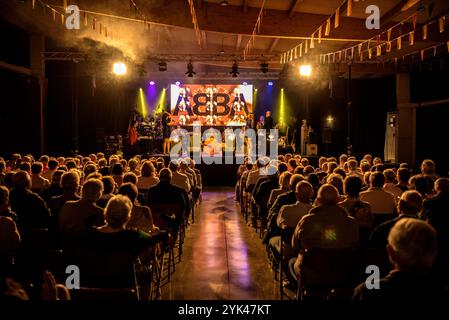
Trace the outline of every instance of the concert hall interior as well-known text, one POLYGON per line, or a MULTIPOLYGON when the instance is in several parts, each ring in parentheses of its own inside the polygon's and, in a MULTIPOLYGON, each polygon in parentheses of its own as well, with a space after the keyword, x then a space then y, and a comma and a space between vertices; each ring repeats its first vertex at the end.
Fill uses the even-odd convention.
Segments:
POLYGON ((117 301, 184 300, 280 300, 287 304, 295 300, 327 302, 413 300, 436 301, 449 293, 449 170, 447 128, 449 116, 449 0, 97 0, 0 0, 0 301, 29 300, 117 301))

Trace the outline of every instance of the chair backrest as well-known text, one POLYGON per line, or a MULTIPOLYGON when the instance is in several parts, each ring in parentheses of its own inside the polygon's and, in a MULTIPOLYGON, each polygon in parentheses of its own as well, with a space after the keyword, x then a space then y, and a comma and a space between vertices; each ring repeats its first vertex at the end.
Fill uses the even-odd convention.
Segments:
POLYGON ((67 263, 78 266, 80 270, 80 282, 82 287, 99 288, 136 288, 136 278, 134 266, 136 259, 131 253, 125 252, 101 252, 79 251, 71 254, 67 259, 67 263))
POLYGON ((169 228, 168 220, 164 219, 164 215, 170 215, 174 214, 176 217, 176 221, 178 222, 182 221, 183 215, 184 217, 184 212, 182 208, 179 204, 149 204, 152 213, 153 219, 153 223, 161 229, 163 230, 169 228))
POLYGON ((51 244, 50 234, 48 229, 44 228, 23 228, 20 230, 21 238, 21 248, 24 250, 45 250, 49 248, 51 244))
POLYGON ((308 286, 329 287, 344 287, 352 285, 356 280, 356 272, 358 264, 358 254, 356 249, 336 249, 315 248, 305 250, 302 259, 300 279, 302 285, 308 286))

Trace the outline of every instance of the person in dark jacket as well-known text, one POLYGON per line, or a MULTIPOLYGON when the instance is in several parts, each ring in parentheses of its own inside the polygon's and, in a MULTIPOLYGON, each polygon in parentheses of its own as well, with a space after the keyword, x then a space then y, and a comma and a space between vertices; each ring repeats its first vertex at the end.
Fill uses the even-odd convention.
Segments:
POLYGON ((48 227, 50 216, 50 212, 44 200, 37 194, 30 191, 31 185, 31 180, 29 174, 24 171, 17 171, 13 177, 13 183, 14 187, 10 193, 10 203, 11 209, 18 215, 18 225, 19 229, 28 228, 44 228, 48 227))

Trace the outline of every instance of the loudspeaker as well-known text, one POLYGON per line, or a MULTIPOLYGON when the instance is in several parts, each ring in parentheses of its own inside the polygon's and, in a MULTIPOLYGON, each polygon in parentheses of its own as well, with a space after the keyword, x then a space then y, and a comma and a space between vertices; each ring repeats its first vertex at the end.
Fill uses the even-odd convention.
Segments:
POLYGON ((307 156, 317 156, 318 154, 318 148, 317 144, 307 144, 306 151, 307 156))

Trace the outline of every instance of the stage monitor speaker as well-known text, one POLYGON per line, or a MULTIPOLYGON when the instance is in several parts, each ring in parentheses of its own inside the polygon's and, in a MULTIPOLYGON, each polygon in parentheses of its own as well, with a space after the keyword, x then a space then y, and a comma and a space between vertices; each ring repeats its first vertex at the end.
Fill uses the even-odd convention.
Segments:
POLYGON ((307 144, 306 151, 307 156, 317 156, 318 154, 318 148, 317 144, 307 144))

